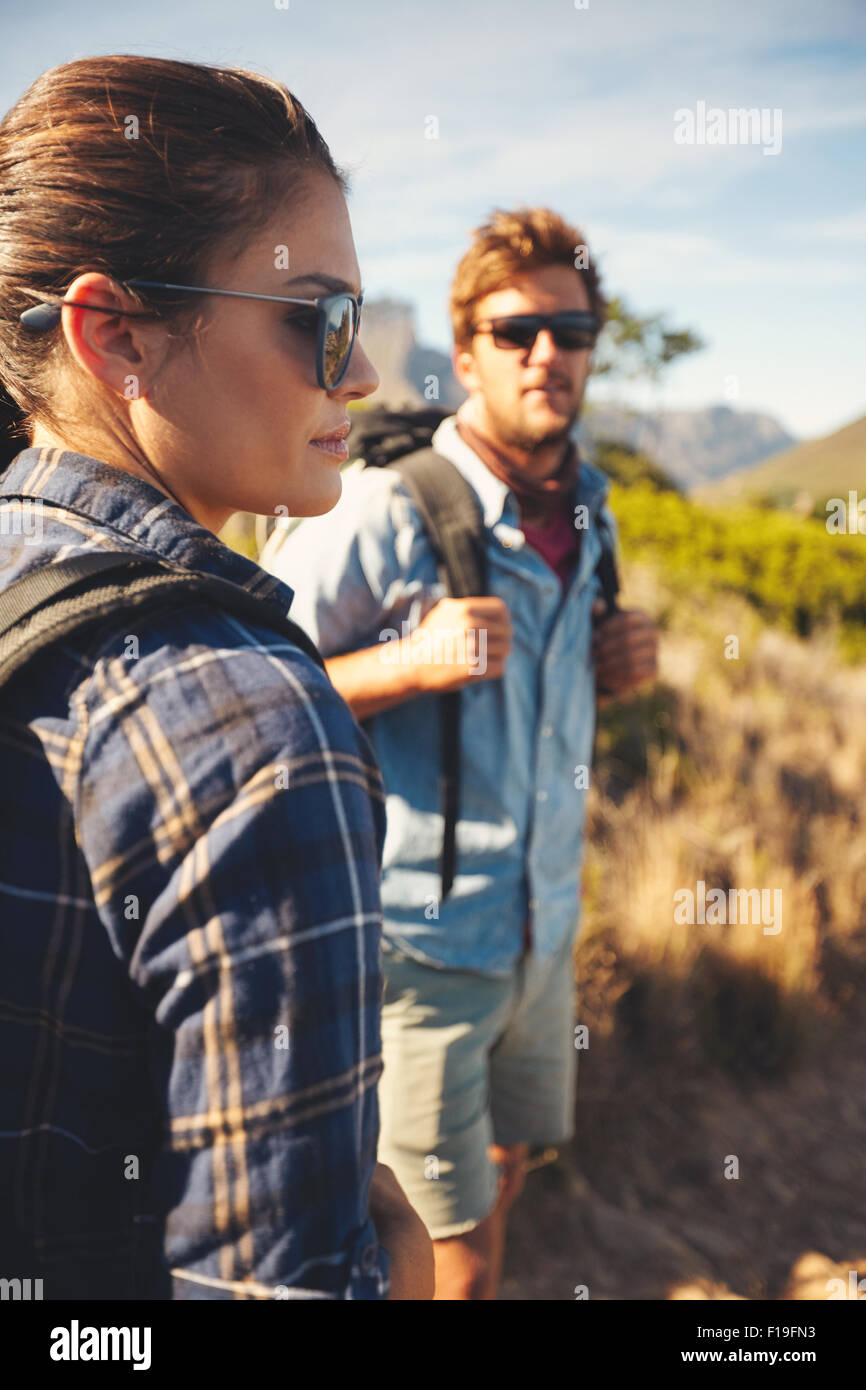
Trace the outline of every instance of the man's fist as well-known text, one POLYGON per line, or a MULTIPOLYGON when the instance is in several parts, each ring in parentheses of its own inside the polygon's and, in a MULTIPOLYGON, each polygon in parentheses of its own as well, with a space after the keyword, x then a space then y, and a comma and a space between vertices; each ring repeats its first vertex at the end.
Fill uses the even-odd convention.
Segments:
POLYGON ((499 597, 480 596, 459 599, 443 598, 433 606, 413 633, 404 640, 409 644, 412 661, 423 667, 425 688, 439 693, 458 689, 474 680, 498 678, 502 675, 512 639, 511 621, 505 603, 499 597))
POLYGON ((642 610, 617 610, 606 618, 602 617, 607 610, 603 600, 596 600, 592 608, 593 619, 600 619, 593 635, 592 652, 596 670, 596 682, 599 693, 617 695, 625 693, 644 681, 654 678, 657 672, 657 629, 651 617, 642 610))

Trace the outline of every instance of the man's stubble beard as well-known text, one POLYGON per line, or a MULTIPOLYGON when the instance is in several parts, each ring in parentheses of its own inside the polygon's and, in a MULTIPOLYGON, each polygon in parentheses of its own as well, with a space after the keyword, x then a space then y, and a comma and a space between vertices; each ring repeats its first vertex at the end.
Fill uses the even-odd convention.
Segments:
POLYGON ((583 401, 581 397, 569 413, 567 424, 561 428, 534 433, 530 433, 502 417, 496 408, 487 403, 487 415, 496 432, 497 439, 506 451, 511 450, 531 456, 540 450, 566 443, 580 415, 583 401))

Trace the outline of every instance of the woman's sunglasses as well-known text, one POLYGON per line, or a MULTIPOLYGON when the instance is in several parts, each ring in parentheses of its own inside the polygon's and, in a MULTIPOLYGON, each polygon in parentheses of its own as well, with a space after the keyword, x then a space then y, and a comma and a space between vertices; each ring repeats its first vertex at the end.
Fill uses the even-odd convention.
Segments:
POLYGON ((492 334, 494 343, 498 348, 511 349, 527 349, 533 346, 539 332, 546 329, 551 333, 555 345, 562 350, 584 350, 593 348, 600 329, 599 319, 592 313, 581 311, 565 311, 549 315, 523 314, 496 317, 474 325, 472 331, 492 334))
MULTIPOLYGON (((138 287, 256 299, 305 307, 316 311, 317 321, 316 373, 319 387, 325 390, 334 390, 346 375, 358 329, 363 295, 357 297, 351 292, 340 292, 313 299, 304 299, 142 280, 130 280, 122 283, 138 287)), ((60 321, 63 303, 52 304, 45 301, 21 313, 20 322, 31 330, 45 331, 54 327, 60 321)), ((78 307, 89 308, 119 316, 123 311, 77 301, 63 301, 78 307)), ((150 317, 147 313, 131 312, 123 316, 136 317, 150 317)), ((299 323, 307 316, 298 315, 299 323)))

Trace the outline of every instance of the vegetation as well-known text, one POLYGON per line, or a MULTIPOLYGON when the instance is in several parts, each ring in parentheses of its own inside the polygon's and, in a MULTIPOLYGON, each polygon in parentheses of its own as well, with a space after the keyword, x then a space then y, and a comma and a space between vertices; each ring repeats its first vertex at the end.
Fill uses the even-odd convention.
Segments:
POLYGON ((631 487, 643 480, 656 490, 680 492, 678 485, 666 471, 644 454, 622 443, 599 440, 593 446, 592 461, 599 467, 615 482, 625 487, 631 487))
POLYGON ((844 653, 851 661, 866 658, 866 546, 860 536, 829 534, 822 522, 758 508, 712 508, 691 501, 671 491, 663 491, 645 479, 630 487, 613 486, 610 500, 619 523, 623 553, 629 558, 658 564, 675 595, 698 591, 708 593, 732 592, 740 594, 767 620, 805 638, 825 628, 837 629, 844 653))
POLYGON ((690 329, 673 328, 662 314, 641 316, 633 312, 619 296, 609 300, 607 318, 593 360, 594 376, 611 375, 627 378, 641 377, 656 379, 667 366, 679 357, 701 350, 704 346, 703 340, 690 329))

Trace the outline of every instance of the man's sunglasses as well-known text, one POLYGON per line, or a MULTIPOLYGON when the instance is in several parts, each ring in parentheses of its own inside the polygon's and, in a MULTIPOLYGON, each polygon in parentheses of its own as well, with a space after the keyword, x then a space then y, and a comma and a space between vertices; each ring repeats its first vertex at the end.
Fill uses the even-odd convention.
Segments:
MULTIPOLYGON (((255 299, 301 306, 315 311, 315 318, 309 327, 317 326, 316 372, 319 388, 326 390, 334 390, 346 375, 358 329, 363 295, 357 296, 350 292, 340 292, 313 299, 302 299, 248 292, 218 289, 136 279, 122 282, 128 286, 255 299)), ((20 322, 31 330, 44 331, 54 328, 61 318, 63 303, 97 310, 117 316, 150 317, 148 312, 127 312, 77 301, 64 301, 56 304, 41 303, 21 313, 20 322)), ((303 328, 312 315, 296 315, 298 325, 303 328)))
POLYGON ((600 329, 599 319, 592 312, 576 311, 564 311, 550 315, 534 314, 521 314, 498 317, 476 323, 473 327, 474 332, 491 333, 496 347, 507 349, 528 349, 533 346, 539 332, 546 329, 551 333, 555 345, 562 350, 584 350, 593 348, 600 329))

